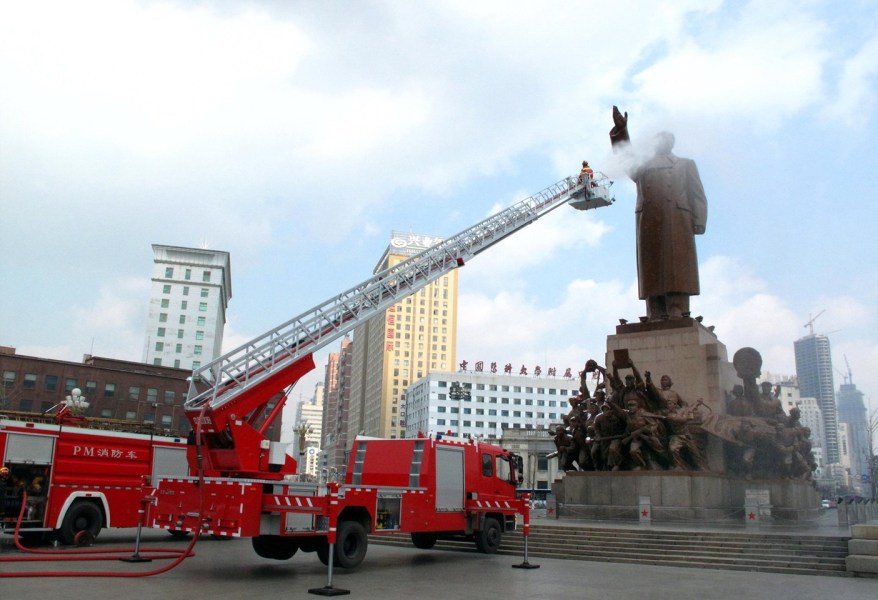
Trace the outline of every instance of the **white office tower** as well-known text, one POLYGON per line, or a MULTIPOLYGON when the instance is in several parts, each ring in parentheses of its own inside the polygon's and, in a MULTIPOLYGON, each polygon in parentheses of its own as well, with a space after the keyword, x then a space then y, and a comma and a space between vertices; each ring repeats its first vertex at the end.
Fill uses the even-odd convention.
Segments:
POLYGON ((221 352, 227 305, 232 295, 229 252, 153 244, 154 265, 143 355, 143 362, 154 365, 186 369, 195 369, 219 356, 221 352))
POLYGON ((322 399, 324 395, 323 382, 315 385, 315 394, 310 400, 302 401, 297 408, 295 422, 293 426, 294 442, 289 449, 297 453, 293 455, 299 463, 299 474, 304 473, 316 477, 320 470, 319 457, 321 447, 323 406, 322 399))

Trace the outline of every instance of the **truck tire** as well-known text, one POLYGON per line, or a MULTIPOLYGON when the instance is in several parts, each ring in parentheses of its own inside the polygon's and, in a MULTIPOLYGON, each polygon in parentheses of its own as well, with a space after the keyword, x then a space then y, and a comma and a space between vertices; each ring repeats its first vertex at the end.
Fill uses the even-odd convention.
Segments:
POLYGON ((338 525, 335 548, 335 564, 340 567, 349 569, 358 566, 365 557, 368 544, 368 539, 366 531, 364 527, 360 522, 352 520, 342 522, 338 525))
POLYGON ((251 540, 253 548, 257 555, 263 558, 278 560, 288 560, 296 554, 298 547, 296 540, 292 538, 273 535, 254 536, 251 540))
POLYGON ((488 554, 496 553, 500 548, 502 537, 502 530, 499 522, 495 518, 489 517, 483 520, 482 529, 475 533, 475 543, 478 550, 483 553, 488 554))
POLYGON ((75 543, 77 534, 84 531, 88 532, 92 539, 96 538, 101 531, 103 520, 102 514, 100 510, 93 502, 81 500, 73 503, 66 513, 58 533, 59 540, 64 544, 71 545, 75 543))
POLYGON ((419 549, 430 549, 434 547, 437 541, 437 536, 435 533, 419 532, 413 532, 411 535, 412 542, 415 547, 419 549))

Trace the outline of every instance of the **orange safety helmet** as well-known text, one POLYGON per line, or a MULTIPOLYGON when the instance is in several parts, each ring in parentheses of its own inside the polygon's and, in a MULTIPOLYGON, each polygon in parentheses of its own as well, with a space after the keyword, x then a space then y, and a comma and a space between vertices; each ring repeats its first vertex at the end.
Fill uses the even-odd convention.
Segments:
POLYGON ((10 474, 10 470, 9 468, 4 466, 5 467, 0 467, 0 476, 5 477, 6 477, 10 474))

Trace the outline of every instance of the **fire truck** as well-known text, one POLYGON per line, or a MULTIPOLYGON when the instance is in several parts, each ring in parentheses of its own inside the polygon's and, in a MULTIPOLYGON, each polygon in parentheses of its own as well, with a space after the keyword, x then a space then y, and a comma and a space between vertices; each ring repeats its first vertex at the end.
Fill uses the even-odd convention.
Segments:
POLYGON ((62 403, 54 413, 3 412, 0 416, 0 465, 9 469, 0 525, 5 533, 12 533, 22 511, 21 530, 28 537, 51 536, 65 544, 84 543, 94 539, 104 527, 135 527, 140 521, 139 509, 154 476, 185 475, 188 471, 186 438, 155 435, 149 426, 117 420, 83 417, 62 403))
POLYGON ((188 450, 191 476, 157 478, 149 517, 151 526, 183 532, 250 538, 255 552, 264 558, 287 560, 300 551, 315 552, 323 563, 348 568, 358 566, 366 554, 368 535, 409 534, 415 547, 430 548, 440 537, 466 536, 485 554, 498 551, 503 533, 516 527, 516 514, 527 518, 528 502, 516 497, 516 486, 522 482, 522 458, 490 443, 435 435, 393 440, 356 437, 343 482, 308 482, 297 474, 297 464, 281 444, 266 439, 265 432, 283 409, 280 401, 268 412, 269 401, 314 368, 313 353, 450 271, 463 265, 472 257, 567 202, 581 211, 611 205, 610 180, 598 173, 585 181, 570 177, 397 264, 195 370, 184 407, 194 431, 188 450))

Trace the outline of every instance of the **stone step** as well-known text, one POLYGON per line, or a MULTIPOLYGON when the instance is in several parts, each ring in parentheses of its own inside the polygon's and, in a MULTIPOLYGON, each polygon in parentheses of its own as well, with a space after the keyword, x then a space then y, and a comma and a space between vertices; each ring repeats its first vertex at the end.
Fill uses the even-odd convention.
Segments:
MULTIPOLYGON (((832 537, 750 533, 654 530, 631 528, 572 527, 536 525, 531 527, 528 543, 528 556, 550 558, 683 567, 799 574, 846 576, 847 538, 839 536, 832 537)), ((521 529, 505 534, 500 554, 523 556, 524 538, 521 529)), ((454 539, 437 541, 436 550, 475 552, 475 545, 471 540, 454 539)), ((408 535, 392 536, 370 536, 370 543, 413 547, 408 535)))
MULTIPOLYGON (((649 551, 656 552, 671 552, 708 553, 732 556, 787 556, 810 557, 818 556, 830 558, 842 559, 848 555, 848 551, 843 548, 830 548, 832 549, 789 547, 777 546, 768 548, 764 547, 728 546, 708 544, 630 544, 623 542, 609 542, 585 546, 590 548, 605 549, 635 549, 641 552, 649 551)), ((529 548, 550 549, 560 549, 574 547, 568 544, 528 540, 529 548)), ((511 547, 523 547, 523 540, 506 537, 503 542, 511 547)))

